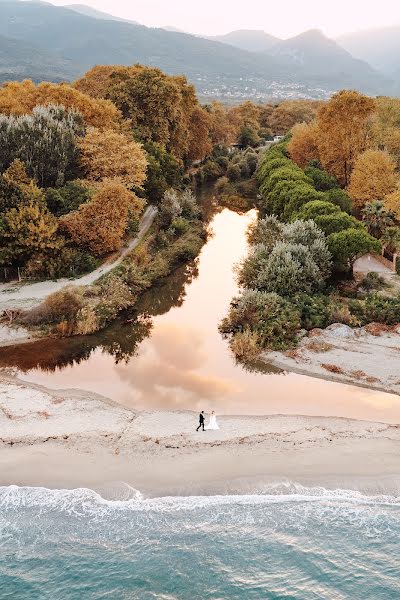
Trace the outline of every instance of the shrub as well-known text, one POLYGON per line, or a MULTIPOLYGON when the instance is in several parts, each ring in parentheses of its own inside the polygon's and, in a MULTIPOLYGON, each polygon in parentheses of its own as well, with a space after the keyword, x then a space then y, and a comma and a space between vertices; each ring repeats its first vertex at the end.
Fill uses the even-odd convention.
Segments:
POLYGON ((316 328, 325 328, 330 324, 329 301, 327 296, 320 294, 313 295, 301 294, 294 297, 293 302, 299 311, 301 322, 301 327, 307 330, 310 330, 316 328))
POLYGON ((262 219, 258 219, 255 223, 250 226, 247 233, 248 241, 251 245, 263 244, 272 250, 272 249, 276 242, 282 238, 283 224, 274 216, 269 216, 262 219))
POLYGON ((296 307, 287 300, 274 293, 269 293, 252 290, 246 290, 239 298, 235 298, 231 304, 229 314, 221 323, 220 330, 223 334, 233 334, 246 331, 255 332, 262 348, 276 350, 282 350, 296 343, 296 334, 300 326, 300 315, 296 307))
POLYGON ((179 236, 187 232, 190 227, 190 224, 188 220, 182 217, 178 217, 172 221, 170 229, 171 228, 174 232, 175 234, 179 236))
POLYGON ((384 297, 377 294, 372 294, 365 299, 365 301, 350 301, 350 307, 352 312, 364 325, 375 322, 383 323, 386 325, 395 325, 400 323, 400 296, 392 297, 384 297))
POLYGON ((68 182, 65 186, 58 188, 48 188, 45 193, 45 198, 48 209, 56 216, 62 216, 78 209, 81 204, 83 204, 89 200, 91 196, 91 192, 87 187, 82 185, 77 182, 68 182))
POLYGON ((247 328, 243 331, 237 332, 231 337, 230 343, 230 347, 237 361, 241 362, 245 364, 256 360, 261 353, 262 349, 260 337, 257 331, 253 331, 249 328, 247 328))
POLYGON ((361 286, 364 290, 368 291, 377 290, 381 290, 385 288, 387 284, 384 278, 377 273, 371 272, 366 275, 361 282, 361 286))
POLYGON ((239 164, 230 164, 226 172, 228 178, 230 182, 235 182, 239 181, 242 176, 242 172, 240 167, 239 164))

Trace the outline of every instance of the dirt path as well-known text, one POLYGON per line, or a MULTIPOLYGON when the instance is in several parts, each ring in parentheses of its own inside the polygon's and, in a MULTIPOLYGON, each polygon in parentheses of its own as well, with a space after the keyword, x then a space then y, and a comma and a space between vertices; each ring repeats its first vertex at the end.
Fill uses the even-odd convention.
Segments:
POLYGON ((117 256, 113 255, 109 262, 104 263, 94 271, 79 278, 71 280, 65 278, 53 281, 45 281, 31 284, 23 283, 14 283, 0 284, 0 312, 8 308, 30 308, 40 303, 44 298, 68 285, 80 286, 84 286, 92 284, 119 265, 122 261, 140 242, 146 234, 153 222, 157 211, 155 207, 149 206, 146 210, 141 220, 138 234, 117 256))

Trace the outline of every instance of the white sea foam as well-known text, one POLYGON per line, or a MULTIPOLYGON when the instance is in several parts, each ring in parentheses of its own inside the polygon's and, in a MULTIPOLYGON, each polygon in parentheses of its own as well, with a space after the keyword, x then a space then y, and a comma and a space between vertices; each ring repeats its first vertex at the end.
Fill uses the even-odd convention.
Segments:
POLYGON ((16 486, 0 487, 0 509, 15 509, 29 507, 51 511, 63 511, 73 514, 97 513, 103 509, 121 511, 142 511, 171 512, 232 505, 245 506, 294 504, 307 503, 342 506, 385 506, 400 507, 400 497, 387 495, 365 495, 358 491, 342 489, 327 489, 323 487, 305 487, 299 484, 288 482, 283 482, 264 486, 262 493, 237 495, 189 496, 169 496, 154 498, 145 498, 141 492, 126 484, 120 484, 123 494, 117 496, 117 488, 113 490, 112 499, 108 490, 108 499, 92 489, 80 488, 71 490, 61 489, 50 489, 42 487, 20 487, 16 486))

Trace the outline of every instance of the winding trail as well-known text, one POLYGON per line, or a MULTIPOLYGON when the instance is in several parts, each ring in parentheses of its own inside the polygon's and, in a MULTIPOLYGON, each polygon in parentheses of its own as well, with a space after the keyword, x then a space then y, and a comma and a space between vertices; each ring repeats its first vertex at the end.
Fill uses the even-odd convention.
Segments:
POLYGON ((109 260, 112 262, 106 262, 90 273, 76 279, 70 279, 64 278, 57 280, 32 283, 10 283, 0 284, 0 312, 9 308, 31 308, 39 303, 49 295, 67 286, 86 286, 94 283, 104 275, 108 273, 118 266, 122 261, 142 240, 150 228, 157 213, 157 209, 151 205, 145 211, 141 220, 137 236, 120 252, 116 258, 114 253, 109 260))

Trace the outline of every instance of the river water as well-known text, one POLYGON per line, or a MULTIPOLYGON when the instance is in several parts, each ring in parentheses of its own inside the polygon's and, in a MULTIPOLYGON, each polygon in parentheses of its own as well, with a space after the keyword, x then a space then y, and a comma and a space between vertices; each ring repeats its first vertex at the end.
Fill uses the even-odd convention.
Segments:
POLYGON ((181 409, 215 411, 220 414, 294 414, 349 417, 377 421, 400 422, 400 398, 395 395, 283 372, 262 365, 251 373, 236 363, 227 341, 218 333, 218 324, 226 314, 231 300, 237 291, 234 267, 247 251, 245 230, 256 217, 255 210, 241 215, 227 209, 215 209, 209 225, 211 234, 195 263, 181 268, 159 285, 144 295, 138 307, 138 321, 129 324, 118 322, 105 331, 93 336, 59 340, 45 340, 23 346, 0 349, 0 366, 16 366, 22 379, 58 389, 77 388, 99 393, 130 408, 176 410, 181 409))

